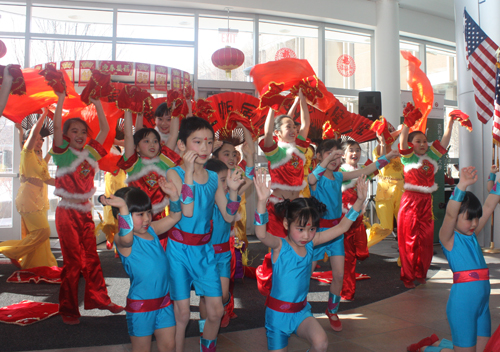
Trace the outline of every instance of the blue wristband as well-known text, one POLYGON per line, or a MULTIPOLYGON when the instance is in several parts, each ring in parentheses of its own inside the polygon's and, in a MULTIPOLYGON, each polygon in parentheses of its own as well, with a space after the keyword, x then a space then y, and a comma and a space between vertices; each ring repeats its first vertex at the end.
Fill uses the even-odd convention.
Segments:
POLYGON ((255 167, 250 167, 246 166, 245 169, 245 176, 250 179, 253 180, 253 179, 255 175, 255 167))
POLYGON ((256 211, 255 210, 254 225, 258 226, 267 224, 269 220, 268 212, 267 211, 263 214, 261 214, 256 211))
POLYGON ((194 185, 191 185, 183 183, 181 191, 181 195, 180 200, 182 203, 187 205, 188 204, 192 203, 194 200, 194 185))
POLYGON ((181 204, 180 197, 178 200, 174 201, 171 200, 170 202, 169 209, 170 212, 175 212, 173 213, 181 212, 181 204))
POLYGON ((316 178, 318 181, 321 178, 326 170, 326 168, 324 168, 320 165, 317 165, 315 169, 314 169, 312 173, 316 178))
POLYGON ((385 155, 381 157, 376 161, 376 166, 378 170, 382 169, 383 168, 390 163, 389 162, 389 161, 385 155))
POLYGON ((361 213, 353 209, 352 207, 345 216, 345 217, 354 222, 359 216, 360 214, 361 213))
POLYGON ((495 182, 496 180, 496 174, 494 173, 490 173, 488 179, 488 181, 492 181, 495 182))
POLYGON ((466 193, 467 192, 462 190, 457 187, 456 186, 452 194, 449 199, 454 201, 461 202, 462 202, 465 196, 466 193))
POLYGON ((500 186, 499 182, 496 182, 493 186, 492 191, 491 189, 490 194, 500 195, 500 186))
POLYGON ((240 202, 241 202, 241 198, 238 194, 236 201, 232 201, 229 197, 229 194, 226 195, 227 200, 227 204, 226 209, 227 213, 232 216, 236 214, 239 208, 240 202))
POLYGON ((133 223, 132 216, 129 212, 129 214, 123 216, 119 214, 118 217, 118 222, 119 230, 118 235, 121 237, 128 235, 133 229, 133 223))

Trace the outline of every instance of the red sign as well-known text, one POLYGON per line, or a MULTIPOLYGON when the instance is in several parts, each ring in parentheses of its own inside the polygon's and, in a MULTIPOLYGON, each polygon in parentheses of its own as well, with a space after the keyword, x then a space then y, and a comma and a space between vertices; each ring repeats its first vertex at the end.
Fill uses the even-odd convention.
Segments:
POLYGON ((45 68, 49 67, 47 66, 52 66, 57 69, 57 65, 56 62, 49 62, 45 64, 45 68))
POLYGON ((128 76, 132 75, 133 66, 133 62, 113 61, 101 61, 100 64, 100 72, 112 75, 128 76))
POLYGON ((183 88, 189 85, 191 85, 191 76, 189 72, 183 71, 183 88))
POLYGON ((182 89, 182 71, 178 69, 171 69, 171 81, 170 88, 173 89, 178 89, 178 90, 182 89))
POLYGON ((67 71, 66 72, 71 82, 74 82, 74 77, 75 61, 61 61, 61 70, 67 71))
POLYGON ((78 85, 81 86, 86 86, 90 79, 92 75, 92 69, 93 71, 96 67, 96 61, 94 60, 82 60, 84 61, 80 61, 79 70, 79 80, 78 85))
POLYGON ((345 54, 343 54, 338 58, 337 63, 337 67, 338 71, 342 76, 346 77, 350 77, 354 74, 356 67, 353 57, 349 55, 345 54))
POLYGON ((137 63, 135 65, 135 85, 138 87, 145 89, 150 89, 150 72, 151 64, 137 63))
POLYGON ((276 52, 275 57, 275 61, 287 58, 297 58, 296 54, 295 53, 292 49, 288 48, 281 48, 276 52))
POLYGON ((155 72, 154 89, 160 91, 167 91, 168 89, 167 85, 168 79, 168 67, 163 66, 155 65, 155 72))

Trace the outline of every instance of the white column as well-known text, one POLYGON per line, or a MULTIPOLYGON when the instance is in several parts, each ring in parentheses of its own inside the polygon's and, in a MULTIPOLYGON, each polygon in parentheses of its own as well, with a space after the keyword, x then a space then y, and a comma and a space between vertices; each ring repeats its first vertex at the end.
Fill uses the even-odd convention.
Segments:
POLYGON ((376 90, 381 91, 382 99, 382 114, 393 126, 397 127, 400 123, 400 116, 402 113, 402 109, 400 105, 400 73, 399 69, 400 65, 399 38, 399 0, 377 0, 376 13, 375 46, 375 74, 376 90))

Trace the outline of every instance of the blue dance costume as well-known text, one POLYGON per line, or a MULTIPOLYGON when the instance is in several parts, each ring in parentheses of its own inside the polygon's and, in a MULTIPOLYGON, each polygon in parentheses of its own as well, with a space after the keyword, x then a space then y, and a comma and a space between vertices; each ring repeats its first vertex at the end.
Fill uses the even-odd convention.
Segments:
POLYGON ((215 251, 215 259, 217 263, 217 269, 220 277, 231 278, 231 254, 229 240, 231 229, 231 224, 225 221, 218 207, 215 204, 213 214, 213 231, 210 243, 213 247, 215 251))
MULTIPOLYGON (((476 345, 478 336, 491 337, 491 322, 489 306, 490 286, 489 280, 483 280, 481 281, 476 281, 457 283, 453 283, 447 305, 447 315, 451 330, 453 345, 460 347, 471 347, 476 345)), ((450 252, 442 246, 445 255, 453 272, 487 268, 483 255, 475 234, 469 236, 461 234, 455 231, 453 248, 450 252)))
MULTIPOLYGON (((310 194, 327 206, 327 210, 323 215, 322 219, 331 220, 338 219, 339 223, 342 215, 342 192, 341 190, 343 178, 343 174, 340 172, 333 172, 334 180, 332 180, 322 175, 317 181, 316 188, 313 192, 312 189, 310 194)), ((345 256, 344 245, 344 234, 332 240, 315 247, 314 246, 313 261, 323 260, 325 252, 329 257, 334 256, 345 256)), ((324 231, 328 229, 320 227, 317 231, 324 231)))
MULTIPOLYGON (((286 302, 295 303, 306 301, 310 281, 313 249, 313 243, 310 242, 306 245, 307 253, 304 257, 298 255, 285 239, 281 238, 282 244, 278 258, 273 264, 273 281, 270 296, 275 299, 286 302)), ((269 350, 275 350, 285 348, 288 344, 288 338, 293 333, 297 333, 298 326, 307 318, 313 316, 311 312, 311 307, 308 302, 302 310, 296 313, 290 313, 280 312, 267 307, 266 310, 265 324, 269 350)))
MULTIPOLYGON (((169 278, 172 285, 171 296, 174 301, 179 300, 189 299, 192 284, 197 295, 211 297, 222 297, 222 292, 220 280, 216 267, 217 266, 213 245, 208 241, 201 245, 191 245, 180 242, 176 238, 183 235, 177 229, 188 233, 201 235, 206 234, 210 236, 213 211, 215 204, 215 196, 218 186, 218 174, 208 169, 208 181, 204 184, 194 183, 194 206, 193 217, 188 218, 183 215, 178 223, 169 232, 169 240, 166 252, 170 268, 169 278)), ((178 166, 173 168, 184 183, 185 171, 178 166)))
MULTIPOLYGON (((127 298, 133 300, 146 300, 155 299, 166 296, 170 287, 168 277, 168 266, 166 254, 157 236, 152 227, 148 227, 148 232, 153 238, 153 240, 148 240, 135 236, 133 242, 130 255, 126 257, 118 251, 124 268, 130 279, 130 288, 127 298)), ((173 305, 168 306, 154 311, 133 313, 127 311, 126 316, 128 328, 128 332, 130 336, 149 336, 153 334, 155 330, 165 328, 171 327, 176 325, 174 314, 173 305)))

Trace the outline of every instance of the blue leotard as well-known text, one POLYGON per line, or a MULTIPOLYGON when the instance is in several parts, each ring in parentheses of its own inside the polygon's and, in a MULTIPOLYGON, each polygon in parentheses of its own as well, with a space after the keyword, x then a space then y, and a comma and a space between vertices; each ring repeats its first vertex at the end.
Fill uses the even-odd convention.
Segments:
MULTIPOLYGON (((128 299, 141 300, 156 299, 164 296, 169 292, 168 265, 166 254, 161 245, 157 236, 152 227, 148 227, 148 232, 154 239, 148 240, 135 236, 133 242, 130 255, 126 257, 118 251, 124 268, 130 279, 130 286, 128 295, 128 299)), ((126 312, 127 323, 130 336, 148 336, 153 334, 155 330, 170 327, 176 325, 173 309, 173 304, 164 308, 155 311, 135 313, 126 312)))
MULTIPOLYGON (((213 218, 213 231, 211 239, 210 244, 214 245, 227 243, 229 240, 231 228, 231 223, 226 222, 223 217, 218 207, 214 205, 213 218)), ((217 264, 217 269, 220 277, 230 278, 231 272, 230 263, 231 265, 231 251, 226 251, 228 252, 216 253, 215 257, 217 264)))
MULTIPOLYGON (((476 281, 453 284, 451 290, 447 305, 447 315, 451 330, 453 343, 456 347, 471 347, 476 345, 478 336, 491 337, 491 320, 489 306, 490 284, 489 280, 483 281, 476 281)), ((450 252, 442 246, 445 255, 453 272, 478 269, 487 268, 483 255, 475 234, 468 236, 455 231, 453 247, 450 252)))
MULTIPOLYGON (((327 210, 322 219, 332 220, 333 219, 340 219, 342 215, 342 193, 341 189, 343 178, 342 172, 333 172, 334 180, 332 180, 322 175, 317 182, 315 191, 311 191, 311 195, 323 203, 327 206, 327 210)), ((332 240, 315 247, 314 246, 313 261, 323 260, 325 252, 329 257, 334 256, 344 256, 344 234, 332 240)), ((328 228, 319 228, 318 231, 324 231, 328 228)))
MULTIPOLYGON (((313 245, 311 241, 306 245, 307 253, 304 257, 299 256, 283 237, 281 238, 282 244, 278 259, 272 264, 273 276, 273 281, 270 296, 276 299, 287 302, 294 303, 302 302, 306 299, 309 289, 312 261, 313 245)), ((312 316, 310 303, 308 303, 300 312, 294 313, 285 313, 276 311, 266 306, 266 322, 265 324, 269 350, 282 349, 288 345, 288 338, 292 333, 296 333, 299 326, 305 319, 312 316)))
MULTIPOLYGON (((213 246, 209 243, 197 246, 184 244, 173 240, 169 240, 167 248, 167 256, 170 267, 170 272, 169 277, 172 284, 171 293, 171 297, 174 301, 177 300, 189 299, 191 286, 194 285, 196 294, 201 296, 216 297, 222 296, 222 292, 219 275, 216 269, 216 264, 213 246)), ((174 227, 186 232, 196 234, 207 234, 210 230, 212 217, 215 204, 215 196, 218 186, 218 174, 207 169, 208 175, 208 181, 204 184, 200 184, 194 181, 194 209, 192 217, 188 217, 182 216, 180 221, 174 227)), ((171 169, 176 171, 183 182, 184 182, 185 171, 179 166, 171 169)))

